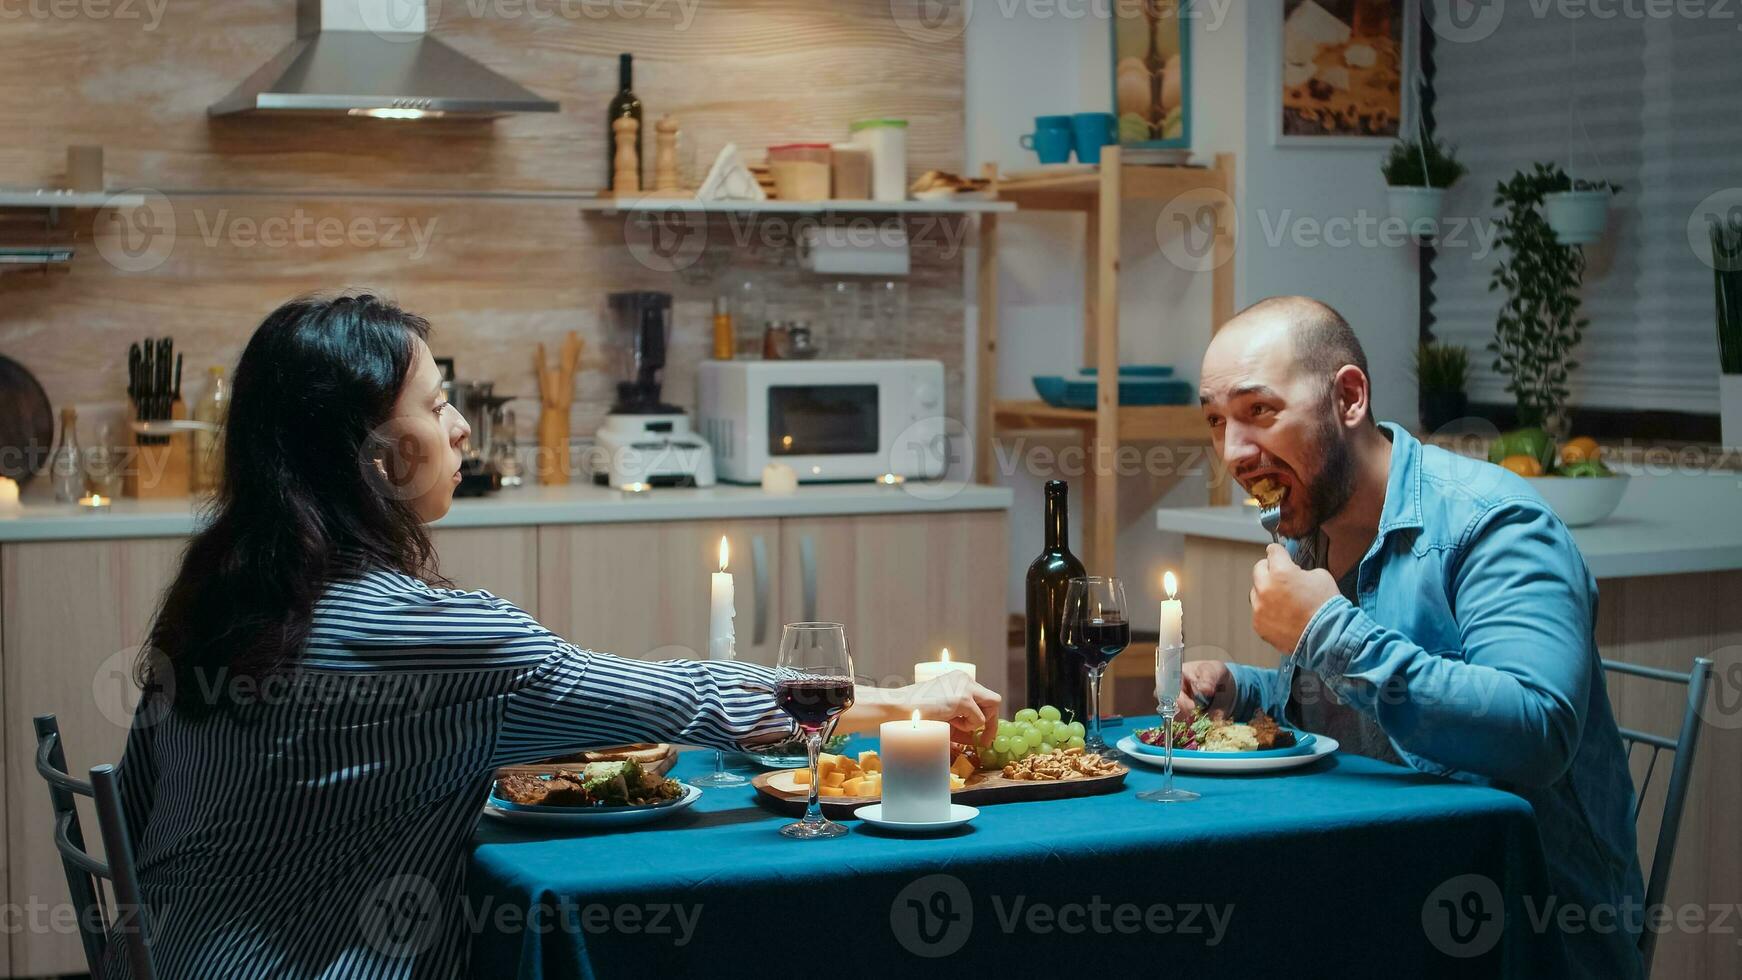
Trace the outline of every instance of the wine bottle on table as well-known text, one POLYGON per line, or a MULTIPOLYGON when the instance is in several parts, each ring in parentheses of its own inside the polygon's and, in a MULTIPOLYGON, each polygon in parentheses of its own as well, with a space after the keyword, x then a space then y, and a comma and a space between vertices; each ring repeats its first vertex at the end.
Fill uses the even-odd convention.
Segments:
POLYGON ((1082 665, 1065 650, 1060 638, 1069 579, 1085 575, 1084 567, 1068 548, 1068 483, 1054 480, 1045 485, 1045 549, 1028 569, 1026 579, 1026 643, 1027 703, 1031 707, 1053 704, 1069 719, 1086 722, 1087 699, 1082 665))
MULTIPOLYGON (((632 54, 623 52, 619 57, 620 90, 609 104, 606 131, 608 144, 605 159, 608 188, 615 188, 614 162, 616 155, 616 136, 612 124, 620 117, 627 116, 636 120, 638 124, 642 122, 642 103, 632 90, 632 54)), ((635 153, 637 174, 641 172, 643 128, 637 128, 635 153)))

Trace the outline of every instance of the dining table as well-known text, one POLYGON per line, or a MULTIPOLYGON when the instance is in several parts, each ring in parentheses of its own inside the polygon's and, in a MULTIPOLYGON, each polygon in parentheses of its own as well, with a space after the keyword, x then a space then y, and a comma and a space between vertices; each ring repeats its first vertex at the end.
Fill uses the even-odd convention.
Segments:
MULTIPOLYGON (((1189 803, 1149 803, 1136 795, 1161 784, 1162 772, 1135 764, 1117 792, 1078 798, 986 804, 966 826, 922 837, 889 832, 848 817, 849 834, 832 840, 789 840, 777 831, 794 817, 747 786, 706 790, 692 806, 655 823, 594 831, 509 824, 485 815, 476 831, 465 896, 471 976, 520 978, 726 976, 788 972, 810 976, 1067 976, 1098 968, 1241 976, 1553 976, 1565 973, 1559 934, 1532 919, 1550 892, 1544 856, 1531 806, 1506 791, 1413 771, 1341 751, 1291 770, 1236 775, 1175 772, 1175 783, 1202 795, 1189 803)), ((684 751, 670 774, 681 781, 712 769, 713 751, 684 751)), ((1153 715, 1108 725, 1108 742, 1158 721, 1153 715)), ((876 747, 875 739, 854 737, 846 752, 876 747)))

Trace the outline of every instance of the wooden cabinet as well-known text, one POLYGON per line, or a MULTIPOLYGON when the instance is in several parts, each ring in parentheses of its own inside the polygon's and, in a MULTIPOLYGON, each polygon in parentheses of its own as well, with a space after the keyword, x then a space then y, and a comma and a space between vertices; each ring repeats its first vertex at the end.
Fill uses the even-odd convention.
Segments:
POLYGON ((538 587, 538 528, 527 526, 477 528, 435 528, 431 535, 437 551, 439 571, 455 588, 488 591, 517 605, 536 619, 540 614, 538 587))
POLYGON ((779 549, 781 521, 773 520, 687 521, 549 526, 539 528, 539 601, 544 625, 578 646, 641 659, 704 659, 707 655, 711 573, 717 569, 720 537, 727 537, 736 598, 736 634, 739 659, 773 665, 779 644, 779 549))
POLYGON ((858 675, 884 687, 909 683, 915 661, 934 659, 940 648, 948 646, 956 658, 976 663, 979 681, 995 690, 1006 690, 1008 666, 1005 646, 1007 541, 1006 516, 1002 511, 783 520, 782 531, 781 622, 818 621, 839 622, 846 625, 858 675))

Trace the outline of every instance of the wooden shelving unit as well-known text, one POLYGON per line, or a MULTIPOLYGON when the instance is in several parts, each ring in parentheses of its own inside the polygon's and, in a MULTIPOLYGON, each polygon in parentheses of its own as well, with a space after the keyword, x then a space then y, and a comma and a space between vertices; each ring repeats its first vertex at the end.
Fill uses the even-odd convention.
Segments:
MULTIPOLYGON (((1125 165, 1119 147, 1106 147, 1097 172, 1018 181, 994 181, 994 196, 1023 210, 1082 211, 1088 218, 1083 363, 1096 365, 1101 378, 1117 377, 1119 342, 1118 285, 1122 204, 1134 200, 1170 201, 1196 191, 1192 206, 1213 208, 1215 219, 1210 274, 1213 278, 1212 331, 1233 317, 1234 289, 1233 269, 1235 156, 1219 154, 1213 167, 1125 165)), ((1095 410, 1054 408, 1039 400, 997 400, 997 215, 982 214, 979 270, 978 365, 976 473, 983 482, 992 482, 995 438, 1000 434, 1021 431, 1075 431, 1083 441, 1089 470, 1083 501, 1087 548, 1081 552, 1087 567, 1106 575, 1115 568, 1119 484, 1114 473, 1115 452, 1121 444, 1137 442, 1204 443, 1209 438, 1198 406, 1121 407, 1117 402, 1117 385, 1100 384, 1095 410)), ((1211 474, 1211 502, 1226 503, 1230 491, 1211 474)))

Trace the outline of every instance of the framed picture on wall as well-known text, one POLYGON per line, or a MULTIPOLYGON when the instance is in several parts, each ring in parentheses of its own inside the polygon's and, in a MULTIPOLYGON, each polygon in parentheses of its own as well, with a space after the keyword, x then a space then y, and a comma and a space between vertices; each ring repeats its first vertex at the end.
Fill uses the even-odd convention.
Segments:
POLYGON ((1112 30, 1113 94, 1120 146, 1151 149, 1185 149, 1190 147, 1191 131, 1190 8, 1193 0, 1140 0, 1136 3, 1113 5, 1112 30))
POLYGON ((1416 0, 1283 0, 1275 76, 1279 94, 1273 140, 1276 145, 1339 146, 1360 147, 1394 142, 1401 133, 1411 132, 1416 0))

